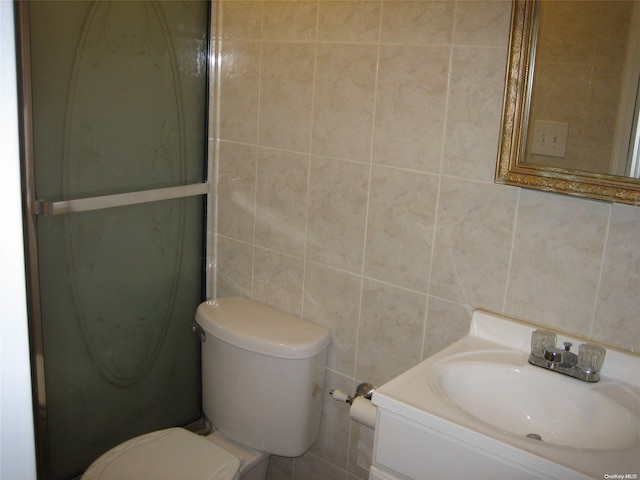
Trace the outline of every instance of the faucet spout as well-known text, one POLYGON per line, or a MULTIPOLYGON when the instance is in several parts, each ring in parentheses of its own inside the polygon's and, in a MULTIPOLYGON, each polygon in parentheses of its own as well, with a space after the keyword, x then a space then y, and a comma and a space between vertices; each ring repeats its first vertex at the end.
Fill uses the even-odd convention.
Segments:
POLYGON ((563 365, 572 366, 577 364, 578 358, 576 354, 570 351, 572 344, 569 342, 564 342, 564 349, 560 349, 555 347, 551 347, 544 350, 543 356, 545 360, 559 365, 563 365))

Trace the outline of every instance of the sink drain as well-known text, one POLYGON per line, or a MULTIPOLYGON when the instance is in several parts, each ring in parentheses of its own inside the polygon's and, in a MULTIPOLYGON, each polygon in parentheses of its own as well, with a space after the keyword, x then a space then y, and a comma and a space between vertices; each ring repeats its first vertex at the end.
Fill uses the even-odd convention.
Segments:
POLYGON ((529 433, 525 435, 527 436, 525 437, 540 441, 542 440, 542 438, 539 434, 533 433, 529 433))

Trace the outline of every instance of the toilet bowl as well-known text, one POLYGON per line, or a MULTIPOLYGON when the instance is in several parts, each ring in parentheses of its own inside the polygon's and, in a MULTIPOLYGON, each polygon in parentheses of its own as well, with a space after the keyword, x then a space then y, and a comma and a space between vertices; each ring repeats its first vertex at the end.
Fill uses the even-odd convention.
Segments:
POLYGON ((239 479, 246 480, 261 480, 265 479, 269 465, 270 455, 266 453, 255 450, 239 445, 223 435, 218 430, 204 437, 209 441, 238 457, 241 461, 239 469, 239 479))
POLYGON ((234 443, 216 431, 206 436, 201 436, 179 427, 175 427, 139 436, 120 444, 104 454, 87 469, 82 477, 83 480, 143 480, 147 479, 160 480, 261 480, 266 478, 270 456, 266 453, 248 449, 234 443))
POLYGON ((103 454, 84 473, 82 480, 252 480, 263 480, 266 476, 270 455, 296 457, 306 452, 318 437, 322 399, 322 389, 327 348, 330 336, 327 329, 281 311, 241 297, 232 297, 206 301, 197 308, 196 321, 202 330, 202 386, 204 421, 212 427, 213 433, 201 436, 179 427, 148 433, 126 441, 103 454))
POLYGON ((82 477, 83 480, 173 480, 177 479, 188 480, 235 480, 239 478, 241 459, 232 453, 210 442, 205 438, 181 428, 171 428, 153 432, 133 438, 111 449, 99 458, 87 469, 82 477))

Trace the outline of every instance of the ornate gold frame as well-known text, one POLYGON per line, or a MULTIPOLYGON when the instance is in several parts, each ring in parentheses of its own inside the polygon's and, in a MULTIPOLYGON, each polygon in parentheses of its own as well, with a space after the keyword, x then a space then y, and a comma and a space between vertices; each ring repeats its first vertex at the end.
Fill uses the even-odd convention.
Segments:
POLYGON ((501 130, 495 179, 497 183, 622 203, 640 205, 640 180, 631 178, 544 166, 520 162, 525 146, 528 118, 529 95, 532 87, 537 25, 536 16, 537 0, 514 0, 512 8, 510 38, 501 130))

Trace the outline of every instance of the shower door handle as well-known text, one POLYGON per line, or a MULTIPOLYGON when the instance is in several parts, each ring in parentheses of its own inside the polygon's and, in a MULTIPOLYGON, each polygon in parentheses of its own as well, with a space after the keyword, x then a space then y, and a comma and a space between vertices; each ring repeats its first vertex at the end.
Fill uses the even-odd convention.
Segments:
POLYGON ((35 213, 39 215, 52 216, 70 213, 90 211, 108 208, 130 205, 145 203, 162 200, 174 199, 207 194, 209 193, 209 183, 198 183, 188 185, 107 195, 59 201, 54 201, 36 200, 35 205, 35 213))

